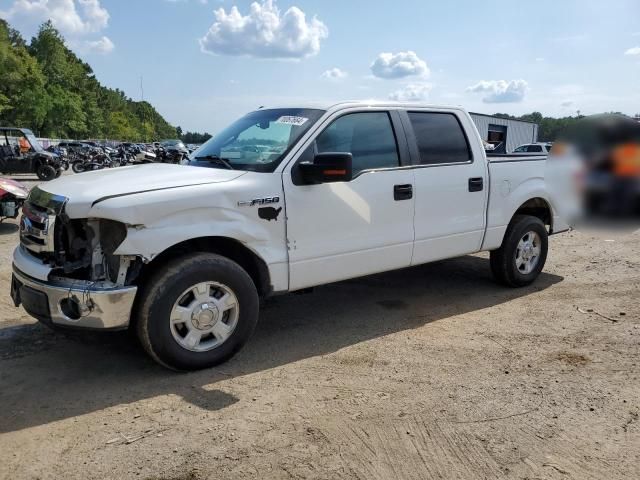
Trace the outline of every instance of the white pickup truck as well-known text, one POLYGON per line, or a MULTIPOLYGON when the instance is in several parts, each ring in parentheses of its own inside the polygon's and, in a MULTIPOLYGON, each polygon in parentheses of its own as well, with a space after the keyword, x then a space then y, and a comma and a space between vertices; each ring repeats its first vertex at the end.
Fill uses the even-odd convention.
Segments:
POLYGON ((50 326, 98 329, 135 329, 145 349, 155 360, 170 368, 186 370, 213 366, 231 357, 248 340, 257 323, 260 297, 305 289, 337 281, 483 251, 491 251, 491 271, 501 283, 515 287, 533 283, 545 264, 549 235, 569 229, 545 177, 547 157, 486 156, 480 137, 469 115, 463 109, 421 105, 354 102, 315 108, 262 108, 247 114, 198 149, 187 166, 156 164, 116 168, 63 177, 33 189, 22 211, 19 246, 15 249, 11 298, 31 315, 50 326))

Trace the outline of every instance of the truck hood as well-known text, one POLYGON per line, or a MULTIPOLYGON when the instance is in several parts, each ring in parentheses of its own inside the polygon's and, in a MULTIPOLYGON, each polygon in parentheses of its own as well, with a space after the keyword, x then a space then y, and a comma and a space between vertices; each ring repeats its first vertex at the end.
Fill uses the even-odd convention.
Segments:
POLYGON ((147 164, 100 170, 65 176, 47 183, 38 185, 40 190, 67 198, 65 210, 69 218, 85 218, 94 204, 109 198, 117 197, 152 191, 231 181, 241 176, 247 172, 166 164, 147 164))

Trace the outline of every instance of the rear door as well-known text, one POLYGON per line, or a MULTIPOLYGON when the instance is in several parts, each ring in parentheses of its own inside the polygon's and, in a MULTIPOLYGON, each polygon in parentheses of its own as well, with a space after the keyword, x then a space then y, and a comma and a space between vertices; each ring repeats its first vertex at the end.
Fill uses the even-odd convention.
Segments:
POLYGON ((461 111, 441 111, 415 110, 402 113, 410 144, 415 170, 415 240, 412 265, 472 253, 480 249, 485 227, 485 214, 488 187, 486 160, 477 138, 468 138, 466 132, 475 132, 471 119, 461 111))
POLYGON ((398 113, 394 111, 370 109, 337 113, 325 122, 320 132, 305 145, 301 155, 282 173, 285 194, 290 271, 290 289, 294 290, 360 276, 410 266, 414 236, 413 226, 414 206, 413 190, 414 172, 408 166, 410 160, 406 141, 398 113), (347 152, 352 154, 354 175, 352 181, 309 185, 298 180, 297 165, 302 161, 312 161, 315 154, 324 152, 347 152))

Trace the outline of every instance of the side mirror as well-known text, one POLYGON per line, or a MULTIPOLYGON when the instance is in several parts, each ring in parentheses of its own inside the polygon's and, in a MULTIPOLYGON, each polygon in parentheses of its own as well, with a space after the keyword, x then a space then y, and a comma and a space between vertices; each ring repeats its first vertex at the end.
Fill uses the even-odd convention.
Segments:
POLYGON ((322 153, 316 154, 312 163, 308 162, 303 162, 298 165, 302 178, 305 183, 314 184, 334 182, 347 182, 351 180, 353 175, 352 168, 352 153, 332 152, 330 153, 322 153))

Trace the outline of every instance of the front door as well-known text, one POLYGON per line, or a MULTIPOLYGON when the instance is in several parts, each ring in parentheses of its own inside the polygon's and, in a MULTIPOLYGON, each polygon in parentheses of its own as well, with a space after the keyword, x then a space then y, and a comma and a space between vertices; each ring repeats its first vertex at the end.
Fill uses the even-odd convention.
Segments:
POLYGON ((368 111, 347 113, 335 118, 309 145, 291 169, 287 169, 283 176, 285 194, 290 272, 290 289, 294 290, 402 267, 410 266, 414 236, 413 225, 414 205, 413 191, 414 177, 413 169, 399 169, 404 160, 404 144, 399 151, 397 139, 400 126, 397 120, 395 129, 391 111, 368 111), (315 154, 324 152, 350 152, 353 157, 353 177, 352 181, 309 185, 301 184, 296 178, 296 165, 301 160, 311 160, 315 154))

